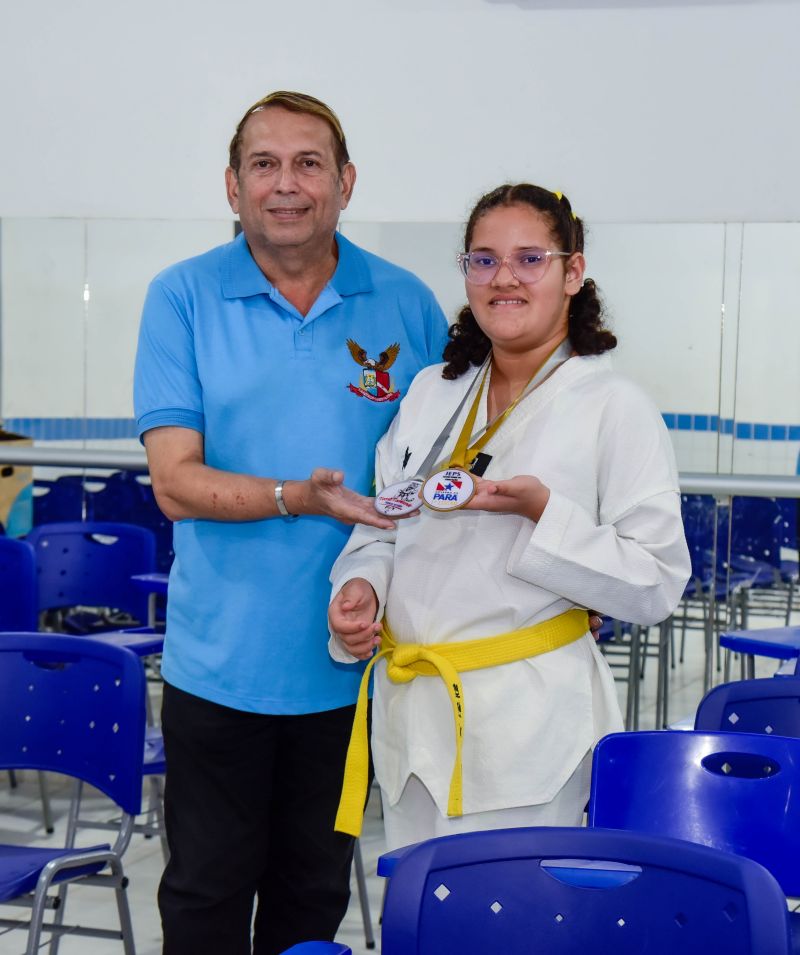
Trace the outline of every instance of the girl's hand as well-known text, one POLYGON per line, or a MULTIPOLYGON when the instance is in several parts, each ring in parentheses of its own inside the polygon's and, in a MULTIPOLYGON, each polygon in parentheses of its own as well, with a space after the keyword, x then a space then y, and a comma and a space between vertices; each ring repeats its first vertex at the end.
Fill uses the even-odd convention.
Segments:
POLYGON ((354 578, 345 584, 330 604, 328 614, 330 628, 350 654, 360 659, 368 659, 379 644, 381 624, 375 621, 378 607, 377 597, 370 583, 362 578, 354 578))
POLYGON ((472 499, 465 505, 465 509, 473 509, 518 514, 536 522, 540 520, 549 499, 550 489, 534 476, 524 475, 501 481, 493 481, 475 478, 476 490, 472 499))

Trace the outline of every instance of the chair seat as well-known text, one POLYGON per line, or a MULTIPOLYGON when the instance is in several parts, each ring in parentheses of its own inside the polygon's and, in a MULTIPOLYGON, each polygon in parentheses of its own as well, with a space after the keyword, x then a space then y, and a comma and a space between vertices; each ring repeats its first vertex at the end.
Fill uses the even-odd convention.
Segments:
POLYGON ((148 593, 154 593, 165 596, 167 594, 169 574, 160 572, 151 572, 153 573, 131 575, 131 581, 135 587, 148 593))
MULTIPOLYGON (((110 848, 108 844, 79 849, 43 848, 0 844, 0 903, 34 891, 41 871, 51 860, 99 851, 106 851, 110 848)), ((100 871, 105 867, 105 862, 96 862, 80 868, 64 870, 57 874, 52 882, 57 883, 68 878, 73 879, 77 875, 89 875, 100 871)))
POLYGON ((785 659, 798 656, 800 652, 800 626, 769 628, 732 631, 720 635, 720 646, 744 654, 763 656, 779 659, 785 659))
POLYGON ((127 648, 140 657, 145 657, 160 654, 163 650, 164 634, 155 632, 148 628, 142 628, 141 632, 133 630, 91 634, 92 639, 104 643, 127 648))

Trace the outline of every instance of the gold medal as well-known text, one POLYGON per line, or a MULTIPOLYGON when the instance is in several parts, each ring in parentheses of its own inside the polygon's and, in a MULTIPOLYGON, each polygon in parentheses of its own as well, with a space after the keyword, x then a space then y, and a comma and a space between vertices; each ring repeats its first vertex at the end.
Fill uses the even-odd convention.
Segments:
POLYGON ((422 495, 425 503, 429 508, 439 511, 448 511, 462 508, 475 494, 475 481, 468 471, 460 467, 450 467, 432 474, 425 483, 422 490, 422 495))

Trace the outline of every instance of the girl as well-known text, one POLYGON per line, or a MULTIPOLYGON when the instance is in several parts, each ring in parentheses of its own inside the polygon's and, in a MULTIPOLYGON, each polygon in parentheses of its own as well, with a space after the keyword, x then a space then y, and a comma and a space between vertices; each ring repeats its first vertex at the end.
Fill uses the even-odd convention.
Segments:
MULTIPOLYGON (((580 825, 589 790, 591 748, 600 737, 623 728, 612 675, 589 632, 585 608, 645 626, 663 621, 678 604, 691 569, 681 519, 677 473, 669 438, 658 410, 636 385, 615 373, 606 354, 617 342, 605 326, 594 282, 584 278, 584 228, 564 196, 530 184, 504 185, 480 199, 466 225, 462 266, 468 303, 451 329, 443 363, 417 375, 391 428, 377 447, 378 505, 388 509, 422 505, 390 532, 358 525, 332 571, 330 655, 341 662, 372 658, 375 675, 372 741, 376 776, 382 791, 388 848, 454 832, 515 826, 580 825)), ((366 788, 366 675, 336 828, 358 834, 366 788)))

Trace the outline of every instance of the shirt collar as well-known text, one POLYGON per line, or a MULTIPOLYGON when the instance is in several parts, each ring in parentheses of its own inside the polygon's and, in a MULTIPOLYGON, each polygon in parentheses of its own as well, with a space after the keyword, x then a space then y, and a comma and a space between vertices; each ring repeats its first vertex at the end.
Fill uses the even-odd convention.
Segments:
MULTIPOLYGON (((241 298, 264 294, 272 295, 274 288, 258 266, 251 254, 243 233, 240 233, 228 247, 223 261, 221 281, 223 296, 228 299, 241 298)), ((338 264, 329 284, 340 296, 372 291, 373 287, 364 253, 359 248, 337 232, 335 236, 339 254, 338 264)))

